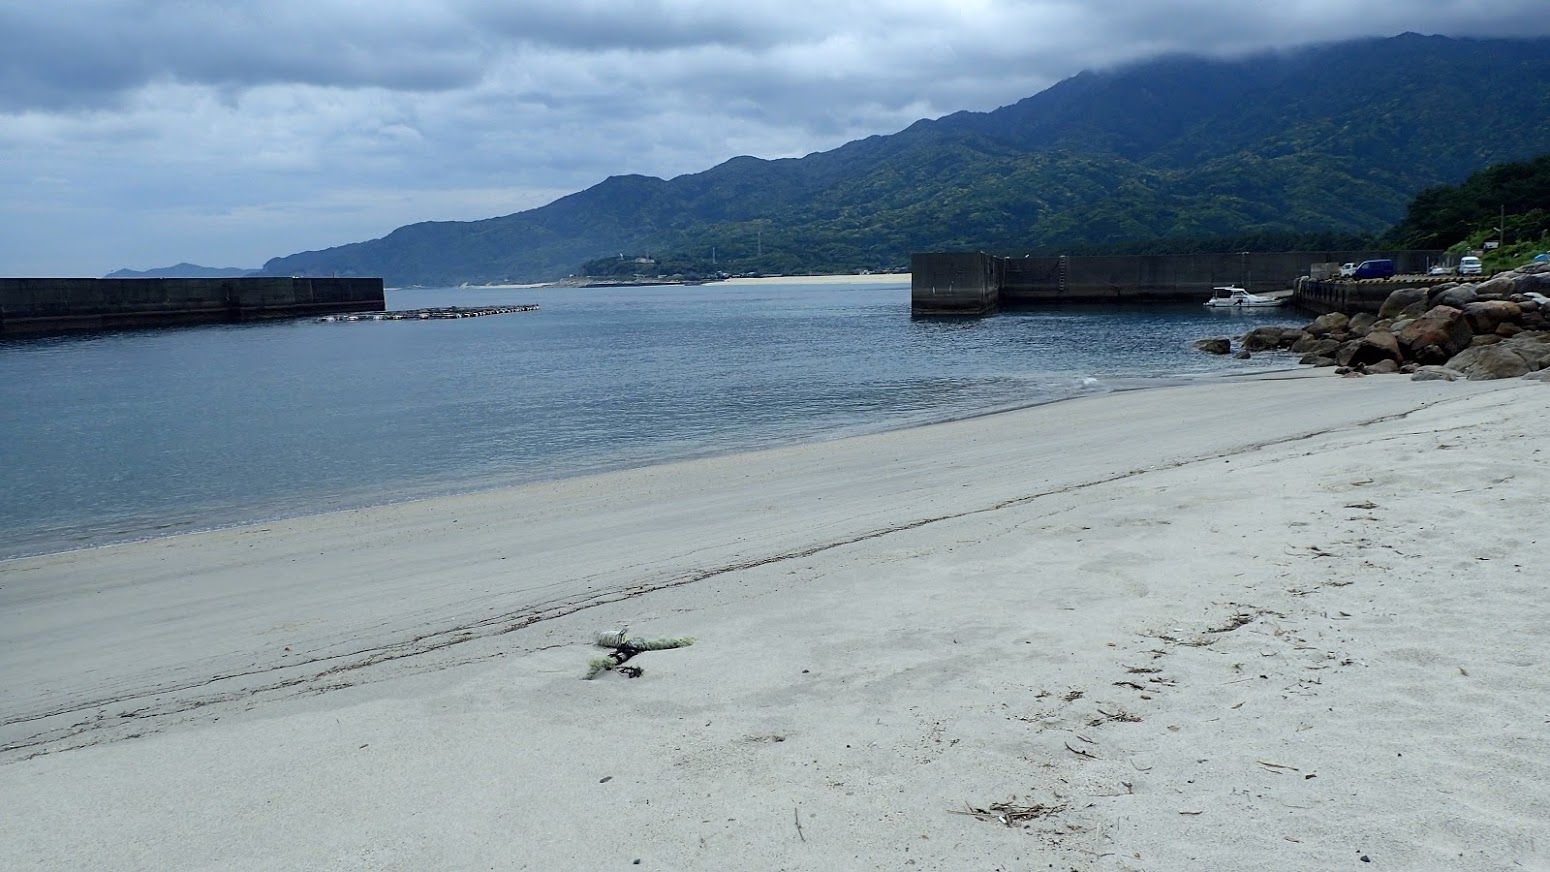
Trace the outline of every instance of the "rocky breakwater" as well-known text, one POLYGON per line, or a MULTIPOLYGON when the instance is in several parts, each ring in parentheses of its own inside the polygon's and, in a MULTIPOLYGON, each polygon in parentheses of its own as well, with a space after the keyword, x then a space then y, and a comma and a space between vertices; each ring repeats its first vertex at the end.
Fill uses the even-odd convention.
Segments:
MULTIPOLYGON (((1411 373, 1415 379, 1473 380, 1526 377, 1550 382, 1550 264, 1531 264, 1474 284, 1447 283, 1428 288, 1402 288, 1391 293, 1377 314, 1361 313, 1351 316, 1337 312, 1320 316, 1302 328, 1258 327, 1241 336, 1237 344, 1239 357, 1276 349, 1298 354, 1303 365, 1335 367, 1340 374, 1411 373)), ((1198 341, 1195 346, 1210 353, 1232 354, 1232 341, 1221 337, 1198 341)))

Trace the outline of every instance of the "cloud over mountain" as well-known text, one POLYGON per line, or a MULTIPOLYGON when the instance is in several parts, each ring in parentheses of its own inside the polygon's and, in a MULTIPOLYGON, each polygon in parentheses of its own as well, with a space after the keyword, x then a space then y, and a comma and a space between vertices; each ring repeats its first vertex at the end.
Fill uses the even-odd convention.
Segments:
POLYGON ((1265 5, 1216 0, 931 2, 626 0, 534 0, 498 3, 459 0, 214 2, 207 0, 62 0, 0 6, 0 192, 18 230, 0 237, 0 272, 85 273, 184 260, 255 263, 269 254, 368 237, 416 219, 484 217, 529 208, 618 172, 668 176, 705 168, 735 154, 795 156, 960 109, 987 109, 1014 101, 1078 71, 1182 50, 1217 55, 1408 30, 1464 35, 1550 34, 1542 0, 1413 0, 1355 5, 1318 0, 1265 5))

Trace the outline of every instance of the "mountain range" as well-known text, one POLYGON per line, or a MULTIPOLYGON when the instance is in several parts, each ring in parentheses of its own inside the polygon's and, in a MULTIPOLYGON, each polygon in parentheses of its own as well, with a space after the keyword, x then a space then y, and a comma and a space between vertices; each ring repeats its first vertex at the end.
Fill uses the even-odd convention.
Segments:
POLYGON ((104 278, 114 279, 121 278, 223 278, 238 277, 256 274, 257 271, 244 268, 231 268, 209 267, 183 262, 173 266, 154 268, 140 271, 123 268, 107 274, 104 278))
POLYGON ((1550 39, 1462 39, 1408 34, 1228 59, 1170 56, 1107 71, 1081 73, 1017 103, 988 112, 960 112, 800 158, 767 160, 742 155, 702 172, 666 179, 637 175, 617 176, 539 208, 479 221, 416 223, 374 240, 276 258, 264 265, 265 274, 381 276, 392 286, 546 280, 577 272, 589 259, 650 252, 664 268, 686 271, 838 271, 903 265, 912 251, 946 249, 1057 253, 1163 240, 1307 233, 1376 234, 1395 223, 1418 190, 1461 180, 1486 165, 1550 152, 1550 39))

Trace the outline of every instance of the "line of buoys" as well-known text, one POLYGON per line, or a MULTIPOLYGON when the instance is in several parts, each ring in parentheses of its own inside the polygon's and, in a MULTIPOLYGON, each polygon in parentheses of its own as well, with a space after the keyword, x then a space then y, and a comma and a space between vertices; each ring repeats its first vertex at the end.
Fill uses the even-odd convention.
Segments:
POLYGON ((469 308, 455 307, 441 307, 410 310, 355 313, 328 315, 317 319, 318 323, 355 322, 362 321, 435 320, 448 319, 469 318, 525 312, 538 310, 539 306, 534 304, 469 308))

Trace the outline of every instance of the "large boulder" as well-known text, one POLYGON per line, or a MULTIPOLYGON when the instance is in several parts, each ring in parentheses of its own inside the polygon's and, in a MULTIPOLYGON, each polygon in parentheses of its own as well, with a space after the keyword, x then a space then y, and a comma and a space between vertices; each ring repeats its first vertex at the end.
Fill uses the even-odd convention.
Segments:
POLYGON ((1392 359, 1386 359, 1372 364, 1366 365, 1364 370, 1368 374, 1394 374, 1400 372, 1400 364, 1396 361, 1392 359))
POLYGON ((1443 305, 1461 309, 1466 305, 1476 301, 1478 297, 1474 286, 1469 284, 1462 285, 1448 285, 1438 286, 1429 297, 1429 302, 1431 306, 1443 305))
POLYGON ((1297 337, 1301 335, 1301 331, 1292 331, 1288 337, 1288 332, 1284 328, 1273 326, 1264 326, 1255 328, 1243 336, 1241 343, 1243 350, 1252 352, 1287 347, 1294 343, 1297 337))
POLYGON ((1522 356, 1533 370, 1550 369, 1550 333, 1538 332, 1523 332, 1506 340, 1503 345, 1522 356))
POLYGON ((1467 347, 1473 334, 1461 310, 1445 306, 1436 306, 1405 326, 1396 336, 1397 340, 1407 359, 1423 364, 1444 362, 1467 347))
POLYGON ((1412 376, 1412 380, 1419 381, 1430 381, 1434 380, 1453 381, 1463 377, 1461 373, 1444 366, 1429 365, 1419 367, 1412 376))
POLYGON ((1550 368, 1550 333, 1522 333, 1509 339, 1496 338, 1496 342, 1467 349, 1448 361, 1448 367, 1458 371, 1473 380, 1511 378, 1550 368))
POLYGON ((1353 334, 1359 336, 1366 335, 1374 326, 1379 320, 1377 316, 1370 313, 1363 312, 1351 317, 1348 326, 1348 330, 1353 334))
POLYGON ((1449 360, 1447 366, 1471 380, 1488 380, 1523 376, 1534 370, 1523 357, 1504 343, 1496 343, 1467 349, 1449 360))
POLYGON ((1371 331, 1366 336, 1354 341, 1354 347, 1349 355, 1341 363, 1351 366, 1366 366, 1387 360, 1394 362, 1396 372, 1398 366, 1403 360, 1400 348, 1395 336, 1385 331, 1371 331))
POLYGON ((1199 350, 1212 354, 1223 355, 1229 354, 1231 350, 1230 338, 1222 337, 1201 339, 1194 342, 1194 347, 1199 350))
POLYGON ((1341 345, 1341 341, 1331 336, 1322 337, 1316 337, 1311 334, 1303 333, 1299 339, 1288 349, 1294 353, 1303 354, 1313 353, 1320 354, 1330 354, 1341 345))
POLYGON ((1300 364, 1316 367, 1331 367, 1337 365, 1337 360, 1330 356, 1314 354, 1309 353, 1303 356, 1299 361, 1300 364))
POLYGON ((1475 285, 1474 289, 1477 296, 1497 295, 1506 296, 1515 292, 1515 275, 1500 275, 1475 285))
POLYGON ((1519 294, 1538 293, 1536 294, 1550 295, 1550 272, 1541 272, 1534 274, 1525 274, 1514 277, 1513 281, 1514 293, 1519 294))
POLYGON ((1416 288, 1401 288, 1391 293, 1381 306, 1378 314, 1378 318, 1397 318, 1413 307, 1420 305, 1423 310, 1427 302, 1427 293, 1424 289, 1416 288))
MULTIPOLYGON (((1339 340, 1331 338, 1315 339, 1305 347, 1300 349, 1300 353, 1332 357, 1342 344, 1339 340)), ((1299 351, 1295 345, 1292 351, 1299 351)))
POLYGON ((1462 309, 1472 330, 1476 333, 1494 333, 1499 325, 1519 322, 1522 317, 1522 309, 1517 303, 1501 300, 1471 302, 1462 309))
POLYGON ((1316 337, 1320 337, 1332 333, 1346 332, 1351 319, 1343 313, 1337 312, 1331 312, 1319 316, 1305 328, 1305 332, 1316 337))

